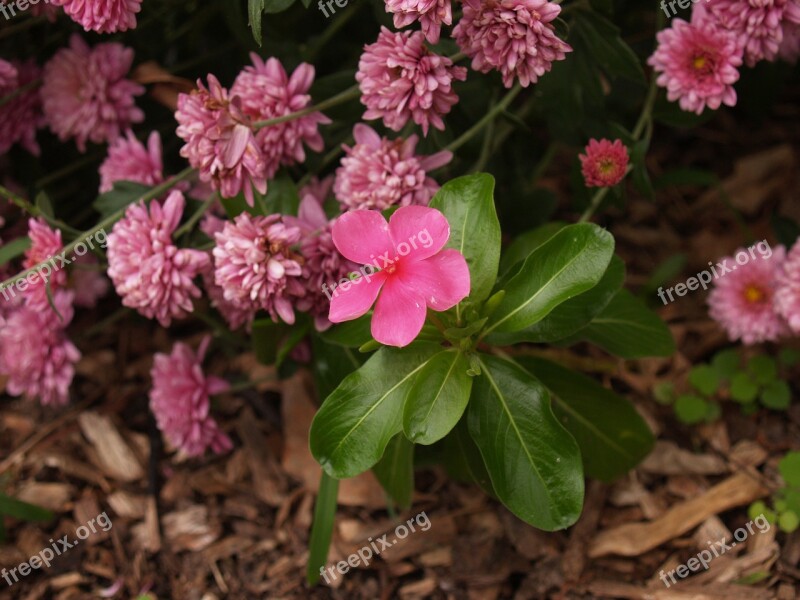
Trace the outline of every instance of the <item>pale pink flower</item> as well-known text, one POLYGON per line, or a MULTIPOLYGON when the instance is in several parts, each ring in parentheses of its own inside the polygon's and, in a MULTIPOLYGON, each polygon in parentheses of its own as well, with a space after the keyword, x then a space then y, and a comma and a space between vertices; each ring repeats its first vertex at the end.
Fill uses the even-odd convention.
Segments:
POLYGON ((293 302, 305 295, 305 289, 302 282, 302 258, 292 250, 292 246, 299 242, 301 235, 299 227, 286 225, 279 215, 261 216, 252 216, 245 212, 237 216, 233 222, 226 222, 223 230, 215 235, 217 245, 212 251, 215 263, 215 282, 222 288, 225 300, 246 311, 266 310, 276 322, 279 316, 286 323, 293 324, 295 319, 293 302))
POLYGON ((150 186, 154 186, 164 182, 161 140, 158 131, 153 131, 149 136, 146 147, 134 136, 133 132, 128 130, 125 137, 121 137, 109 146, 107 157, 99 169, 101 181, 99 191, 103 193, 111 191, 115 182, 122 181, 130 181, 150 186))
POLYGON ((682 110, 701 114, 706 107, 716 110, 722 105, 735 106, 737 98, 733 85, 739 78, 738 68, 742 65, 742 51, 734 34, 718 27, 708 19, 691 23, 675 18, 671 26, 657 33, 657 49, 647 61, 658 74, 657 84, 667 90, 667 98, 671 101, 678 100, 682 110))
POLYGON ((725 329, 731 341, 741 340, 746 345, 767 341, 774 341, 788 332, 787 325, 775 310, 774 305, 776 278, 785 259, 785 247, 777 246, 769 257, 761 257, 753 259, 744 248, 739 248, 733 257, 727 257, 722 260, 723 267, 717 267, 718 271, 724 267, 732 270, 726 273, 718 273, 708 298, 710 316, 725 329), (735 256, 745 254, 748 260, 743 264, 737 264, 735 256))
POLYGON ((467 71, 464 67, 453 66, 452 60, 433 53, 426 48, 422 32, 391 32, 383 26, 376 43, 366 46, 359 62, 359 69, 356 75, 362 94, 361 101, 367 108, 364 119, 382 119, 386 127, 399 132, 410 118, 421 127, 427 136, 429 124, 440 130, 444 129, 443 116, 450 112, 452 106, 459 101, 452 89, 453 80, 465 80, 467 71))
POLYGON ((198 80, 198 89, 189 94, 179 94, 175 117, 179 124, 176 133, 185 143, 180 152, 199 173, 201 181, 208 183, 225 198, 233 198, 242 191, 250 207, 254 205, 253 186, 260 194, 265 194, 267 189, 266 171, 267 167, 264 156, 255 139, 250 120, 241 110, 241 100, 237 97, 231 97, 215 76, 208 74, 208 89, 198 80))
POLYGON ((774 297, 774 301, 777 312, 783 317, 794 334, 800 334, 800 241, 797 241, 789 252, 778 274, 776 281, 776 289, 774 297))
POLYGON ((73 34, 68 47, 60 49, 45 66, 41 92, 45 117, 50 128, 63 141, 73 137, 80 152, 86 151, 86 141, 98 143, 115 141, 131 124, 141 122, 145 114, 135 106, 135 97, 145 92, 143 87, 126 78, 134 59, 133 50, 116 43, 101 43, 91 49, 79 35, 73 34))
POLYGON ((400 29, 418 20, 427 41, 433 44, 438 44, 442 25, 452 25, 452 13, 451 0, 385 0, 385 8, 387 13, 393 14, 394 27, 400 29))
POLYGON ((344 144, 346 154, 336 172, 334 192, 343 209, 376 209, 383 210, 393 205, 406 206, 411 204, 426 205, 440 187, 427 172, 445 165, 452 159, 452 152, 442 151, 430 156, 416 156, 415 151, 418 138, 415 134, 406 139, 389 140, 381 137, 369 126, 359 123, 354 126, 355 145, 351 148, 344 144))
POLYGON ((153 385, 150 391, 150 408, 154 415, 159 429, 170 443, 186 456, 193 457, 200 456, 209 448, 216 453, 225 453, 234 447, 229 437, 223 432, 210 414, 210 396, 227 391, 230 387, 227 381, 217 377, 204 375, 202 363, 210 341, 210 335, 202 340, 196 355, 188 345, 179 342, 174 345, 171 354, 155 353, 151 375, 153 385))
MULTIPOLYGON (((242 111, 253 123, 284 116, 308 108, 311 104, 311 97, 308 93, 315 76, 314 66, 302 62, 289 77, 280 62, 275 58, 270 58, 265 62, 257 54, 251 53, 253 66, 247 66, 240 72, 231 88, 231 95, 240 98, 242 111)), ((318 111, 280 124, 260 128, 255 134, 256 141, 265 159, 267 180, 272 178, 280 165, 290 165, 305 162, 304 144, 314 151, 319 153, 324 147, 324 141, 318 130, 318 125, 331 123, 330 119, 318 111)))
POLYGON ((559 5, 545 0, 463 0, 463 15, 453 31, 453 36, 464 53, 472 59, 471 65, 474 70, 485 73, 493 69, 502 73, 504 86, 511 88, 516 77, 524 88, 535 82, 551 68, 553 62, 563 60, 572 49, 567 43, 557 37, 552 23, 562 11, 559 5))
POLYGON ((99 33, 109 33, 122 32, 136 27, 136 14, 140 12, 142 0, 48 0, 54 5, 63 7, 64 11, 76 22, 84 27, 84 31, 93 31, 99 33))
POLYGON ((80 353, 66 336, 65 329, 73 318, 72 293, 58 289, 53 296, 53 302, 58 311, 54 312, 51 307, 22 304, 4 315, 0 313, 0 373, 8 376, 6 390, 10 395, 38 398, 43 405, 66 405, 69 400, 69 388, 74 376, 74 365, 80 358, 80 353))
POLYGON ((399 208, 388 221, 377 211, 358 210, 342 214, 333 225, 333 242, 344 257, 358 264, 371 265, 372 269, 364 268, 364 275, 335 289, 331 303, 329 318, 334 324, 363 316, 375 303, 371 326, 372 337, 382 344, 401 347, 409 345, 421 331, 429 308, 435 311, 449 310, 470 293, 470 274, 464 256, 457 250, 443 248, 450 236, 449 223, 441 212, 427 207, 410 206, 399 208))
POLYGON ((611 187, 618 184, 625 176, 629 161, 629 157, 627 149, 621 140, 617 139, 613 143, 607 139, 591 139, 585 149, 586 154, 579 155, 582 167, 582 171, 587 187, 611 187))
POLYGON ((162 326, 169 326, 172 320, 184 317, 193 310, 193 298, 200 298, 201 292, 192 280, 209 264, 209 256, 204 252, 191 249, 180 249, 173 244, 172 235, 179 223, 185 206, 183 194, 177 190, 170 193, 163 205, 157 199, 150 202, 149 208, 142 202, 129 206, 124 218, 114 225, 112 232, 108 237, 107 252, 109 264, 108 274, 122 299, 123 305, 133 308, 146 317, 157 319, 162 326))
POLYGON ((28 87, 27 91, 21 93, 0 108, 2 115, 0 119, 0 155, 5 154, 15 143, 19 143, 23 148, 35 156, 40 155, 40 149, 36 139, 36 132, 44 123, 44 118, 42 114, 40 93, 34 83, 41 75, 41 70, 33 60, 22 62, 9 62, 0 60, 0 98, 11 95, 21 88, 28 87))

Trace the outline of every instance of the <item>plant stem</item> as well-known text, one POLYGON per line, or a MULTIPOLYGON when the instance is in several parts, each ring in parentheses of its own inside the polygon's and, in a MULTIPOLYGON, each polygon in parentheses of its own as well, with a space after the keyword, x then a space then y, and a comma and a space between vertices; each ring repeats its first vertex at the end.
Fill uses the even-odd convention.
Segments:
MULTIPOLYGON (((595 193, 590 203, 590 204, 581 216, 578 221, 580 223, 588 221, 592 216, 610 190, 610 187, 603 187, 595 193)), ((626 170, 622 180, 634 169, 630 164, 626 170)))
POLYGON ((233 393, 237 393, 251 389, 262 383, 278 380, 275 374, 251 380, 247 380, 231 386, 227 389, 223 391, 212 395, 215 396, 233 393))
POLYGON ((332 97, 317 104, 306 108, 283 116, 254 123, 251 128, 258 130, 262 128, 279 124, 303 117, 313 113, 322 111, 339 105, 356 98, 360 95, 359 85, 356 84, 332 97))
POLYGON ((27 29, 45 21, 46 21, 46 17, 35 17, 29 18, 19 23, 4 29, 0 33, 0 39, 12 36, 18 32, 27 29))
POLYGON ((29 91, 41 85, 42 81, 41 79, 36 79, 16 89, 9 94, 0 98, 0 107, 2 107, 9 103, 16 98, 29 91))
POLYGON ((497 115, 506 110, 511 103, 521 90, 521 86, 518 84, 479 121, 471 128, 444 149, 454 152, 478 133, 487 125, 497 117, 497 115))
POLYGON ((0 184, 0 196, 4 196, 20 208, 35 217, 40 217, 53 227, 69 232, 72 235, 80 235, 80 231, 73 228, 61 220, 52 218, 44 213, 36 206, 27 200, 14 193, 0 184))
POLYGON ((178 238, 191 230, 203 216, 213 205, 217 198, 217 194, 215 192, 210 199, 203 203, 203 205, 195 211, 185 224, 178 228, 174 233, 174 238, 178 238))

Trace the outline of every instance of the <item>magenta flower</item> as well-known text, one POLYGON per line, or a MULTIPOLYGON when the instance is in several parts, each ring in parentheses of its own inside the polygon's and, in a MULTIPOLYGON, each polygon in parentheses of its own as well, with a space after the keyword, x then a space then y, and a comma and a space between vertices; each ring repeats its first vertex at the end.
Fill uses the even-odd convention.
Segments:
POLYGON ((657 84, 667 89, 667 96, 670 101, 678 100, 682 110, 701 114, 706 107, 716 110, 722 105, 735 106, 737 98, 733 85, 739 78, 738 68, 742 65, 742 50, 735 35, 706 20, 691 23, 675 18, 671 27, 657 33, 658 46, 648 62, 658 74, 657 84))
POLYGON ((83 26, 85 31, 93 31, 99 33, 112 33, 125 31, 136 27, 136 14, 140 12, 142 0, 48 0, 54 5, 63 7, 65 12, 76 22, 83 26))
POLYGON ((557 37, 552 23, 562 11, 559 5, 545 0, 490 0, 486 3, 479 0, 464 0, 462 17, 453 31, 453 36, 464 53, 472 59, 472 69, 485 73, 493 69, 502 73, 504 86, 511 88, 516 77, 524 88, 537 81, 539 77, 550 71, 553 62, 564 59, 567 53, 572 51, 572 47, 557 37))
POLYGON ((423 34, 429 43, 438 44, 442 25, 452 25, 452 9, 450 0, 385 0, 385 8, 387 13, 393 14, 394 27, 399 29, 419 20, 423 34))
POLYGON ((426 173, 447 164, 452 158, 452 152, 444 151, 425 157, 414 155, 418 138, 415 134, 406 139, 389 140, 381 137, 369 126, 357 123, 354 127, 355 145, 351 148, 344 146, 346 154, 336 172, 334 193, 344 209, 375 209, 384 210, 390 206, 427 205, 440 186, 426 173))
POLYGON ((66 405, 69 400, 69 388, 74 376, 74 365, 80 358, 80 353, 66 336, 65 329, 73 318, 72 293, 58 289, 53 296, 53 302, 62 318, 48 306, 22 304, 13 309, 0 311, 0 374, 8 375, 6 390, 10 395, 38 398, 43 405, 66 405))
POLYGON ((170 443, 190 458, 201 455, 209 448, 216 453, 228 452, 233 446, 231 440, 219 427, 210 414, 210 396, 227 391, 230 386, 225 380, 203 374, 202 363, 210 341, 210 335, 202 340, 196 355, 187 344, 175 343, 171 354, 155 353, 151 375, 153 386, 150 392, 150 408, 154 415, 159 429, 170 443))
POLYGON ((789 252, 778 274, 776 281, 776 289, 774 300, 777 312, 783 317, 794 334, 800 334, 800 241, 797 241, 789 252))
POLYGON ((708 298, 710 316, 726 330, 731 341, 741 340, 746 345, 775 340, 789 332, 786 324, 774 309, 776 278, 785 259, 785 248, 780 246, 773 249, 771 256, 752 259, 743 248, 739 249, 734 256, 744 253, 750 259, 744 264, 738 264, 733 257, 727 257, 722 261, 726 267, 734 269, 714 280, 714 287, 708 298))
MULTIPOLYGON (((31 246, 26 250, 23 266, 26 270, 59 255, 63 247, 61 232, 50 228, 44 220, 31 218, 28 222, 28 235, 31 241, 31 246)), ((67 281, 67 272, 60 269, 60 261, 57 259, 41 267, 38 278, 26 288, 24 293, 27 301, 32 307, 36 306, 43 309, 48 306, 46 290, 48 281, 53 292, 65 286, 67 281)))
POLYGON ((582 172, 587 187, 611 187, 618 184, 625 176, 629 161, 629 157, 627 149, 621 140, 617 139, 613 143, 607 139, 591 139, 585 150, 586 154, 579 155, 582 167, 582 172))
MULTIPOLYGON (((1 107, 2 113, 0 120, 0 155, 5 154, 14 144, 18 143, 29 152, 35 156, 39 155, 40 149, 36 139, 36 132, 44 123, 44 118, 41 111, 41 101, 39 90, 34 87, 20 94, 1 107)), ((0 59, 0 98, 9 96, 21 88, 34 82, 41 77, 41 70, 33 60, 22 62, 8 62, 0 59)))
POLYGON ((79 150, 85 153, 87 141, 98 143, 115 141, 131 124, 141 122, 145 114, 135 106, 135 97, 144 93, 144 88, 126 78, 134 59, 133 50, 116 43, 102 43, 91 49, 76 33, 70 39, 69 47, 60 49, 45 66, 41 93, 46 121, 52 131, 63 141, 74 137, 79 150))
POLYGON ((368 120, 381 118, 386 126, 395 131, 400 131, 409 119, 421 126, 426 136, 430 124, 441 131, 445 128, 442 116, 450 112, 452 106, 458 102, 458 98, 451 88, 453 80, 466 80, 467 68, 454 66, 450 59, 435 54, 426 49, 422 32, 394 33, 382 26, 377 42, 366 46, 359 62, 359 69, 356 75, 362 93, 361 102, 368 108, 363 117, 368 120))
POLYGON ((198 89, 189 94, 179 94, 175 117, 179 124, 176 133, 185 143, 180 152, 181 156, 188 159, 192 167, 198 169, 201 181, 209 183, 226 198, 233 198, 242 191, 250 207, 254 205, 253 187, 263 195, 267 189, 266 173, 267 167, 264 156, 255 139, 249 118, 242 113, 240 100, 236 97, 230 98, 228 92, 213 75, 208 75, 209 86, 207 90, 198 79, 198 89))
POLYGON ((371 327, 372 336, 382 344, 401 347, 409 345, 421 331, 429 308, 435 311, 449 310, 470 293, 470 275, 466 261, 461 253, 453 249, 442 250, 450 235, 450 227, 444 215, 435 209, 408 205, 397 210, 387 223, 380 212, 361 210, 348 212, 340 216, 333 226, 333 242, 344 257, 363 266, 362 277, 334 288, 329 315, 330 321, 337 323, 355 319, 363 315, 375 304, 371 327))
POLYGON ((180 249, 173 244, 172 235, 179 223, 185 206, 183 194, 177 190, 170 193, 163 205, 156 200, 151 201, 148 209, 143 202, 132 205, 128 208, 123 219, 116 223, 108 238, 107 253, 109 264, 108 273, 124 305, 135 309, 147 318, 156 318, 163 327, 169 326, 173 318, 182 318, 193 310, 193 298, 200 298, 201 292, 192 281, 209 263, 209 256, 204 252, 191 249, 180 249))
POLYGON ((146 148, 129 129, 125 137, 121 137, 109 147, 107 157, 100 167, 99 171, 101 180, 99 191, 103 193, 111 191, 115 182, 122 181, 130 181, 150 186, 154 186, 163 182, 162 146, 159 134, 156 130, 150 134, 146 148))
MULTIPOLYGON (((247 66, 240 72, 231 88, 231 95, 240 98, 242 112, 254 122, 276 118, 308 108, 311 104, 311 97, 308 92, 314 80, 314 67, 305 63, 300 64, 289 77, 280 62, 275 58, 269 58, 265 63, 257 54, 251 53, 253 66, 247 66)), ((319 153, 324 147, 324 141, 318 130, 319 124, 329 124, 331 120, 318 111, 299 118, 275 125, 260 128, 254 135, 266 163, 266 178, 272 178, 280 165, 290 165, 305 162, 304 144, 314 151, 319 153)))
POLYGON ((279 215, 261 216, 254 217, 245 212, 237 216, 233 222, 226 222, 223 230, 215 235, 217 245, 212 251, 215 263, 215 281, 223 290, 224 299, 243 310, 255 312, 260 309, 268 311, 272 319, 278 322, 278 316, 286 323, 293 324, 295 319, 293 302, 305 295, 305 290, 302 280, 302 257, 293 252, 291 247, 299 242, 301 235, 300 228, 285 224, 279 215))

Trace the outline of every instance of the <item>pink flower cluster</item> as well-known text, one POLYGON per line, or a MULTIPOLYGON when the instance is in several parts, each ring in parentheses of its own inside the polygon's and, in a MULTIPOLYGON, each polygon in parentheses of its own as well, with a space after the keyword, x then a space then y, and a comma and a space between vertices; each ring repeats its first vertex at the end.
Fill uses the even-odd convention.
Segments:
MULTIPOLYGON (((800 335, 800 240, 798 240, 788 254, 783 246, 774 247, 770 256, 764 256, 759 260, 753 260, 743 264, 739 263, 734 270, 715 280, 713 289, 708 298, 710 316, 724 328, 732 341, 740 340, 747 345, 768 341, 774 341, 789 334, 800 335)), ((738 249, 734 256, 743 253, 747 255, 747 249, 738 249)), ((728 262, 736 263, 733 257, 727 257, 728 262)))
POLYGON ((142 0, 49 0, 53 5, 63 7, 64 11, 76 22, 83 26, 86 32, 93 31, 99 33, 109 33, 122 32, 136 27, 136 14, 140 12, 142 0))
POLYGON ((435 44, 439 42, 442 25, 452 25, 452 13, 451 0, 385 0, 385 6, 386 12, 393 14, 394 26, 399 29, 407 26, 418 20, 425 37, 430 43, 435 44))
POLYGON ((154 186, 163 182, 164 178, 163 173, 162 150, 161 140, 158 132, 154 131, 149 136, 146 148, 129 129, 125 137, 121 137, 109 146, 107 158, 100 167, 99 172, 101 180, 99 191, 103 193, 111 191, 115 182, 122 181, 130 181, 150 186, 154 186))

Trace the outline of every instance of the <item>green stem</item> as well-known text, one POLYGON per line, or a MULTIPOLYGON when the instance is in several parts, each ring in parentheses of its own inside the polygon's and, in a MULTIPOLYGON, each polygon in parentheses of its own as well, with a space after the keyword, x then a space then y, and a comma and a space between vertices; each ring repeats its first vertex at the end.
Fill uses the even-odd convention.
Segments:
POLYGON ((16 98, 29 91, 36 88, 41 85, 42 81, 41 79, 36 79, 16 89, 12 92, 4 97, 0 98, 0 107, 2 107, 9 103, 16 98))
POLYGON ((638 141, 652 117, 652 111, 657 95, 658 88, 656 82, 656 77, 652 76, 642 112, 638 120, 632 133, 634 139, 638 141))
POLYGON ((53 227, 68 232, 72 235, 80 235, 80 232, 59 219, 55 219, 42 212, 38 207, 14 193, 4 186, 0 185, 0 196, 4 196, 20 208, 35 217, 40 217, 53 227))
POLYGON ((46 17, 33 17, 25 20, 19 23, 4 29, 0 32, 0 39, 12 36, 21 31, 23 31, 38 24, 47 21, 46 17))
POLYGON ((255 130, 279 124, 293 120, 340 105, 353 99, 357 98, 360 94, 359 86, 357 84, 320 103, 292 113, 283 116, 254 123, 251 127, 255 130))
POLYGON ((316 501, 309 542, 309 554, 306 574, 306 578, 309 585, 316 585, 320 578, 322 569, 325 567, 329 553, 336 513, 339 482, 322 471, 318 495, 316 501))
MULTIPOLYGON (((578 221, 580 223, 588 221, 600 205, 611 188, 609 187, 603 187, 595 193, 589 205, 578 221)), ((634 169, 630 164, 626 170, 625 174, 623 176, 623 180, 634 169)))
POLYGON ((232 393, 237 393, 251 389, 263 383, 269 382, 278 380, 274 374, 272 375, 263 377, 252 380, 247 380, 231 386, 228 389, 213 395, 216 396, 232 393))
POLYGON ((193 228, 213 205, 217 198, 217 194, 213 194, 210 199, 203 203, 192 215, 185 224, 178 228, 174 233, 174 238, 176 239, 192 230, 193 228))
POLYGON ((521 87, 518 83, 514 88, 477 123, 471 128, 444 149, 454 152, 468 141, 498 116, 501 112, 505 111, 521 90, 521 87))

